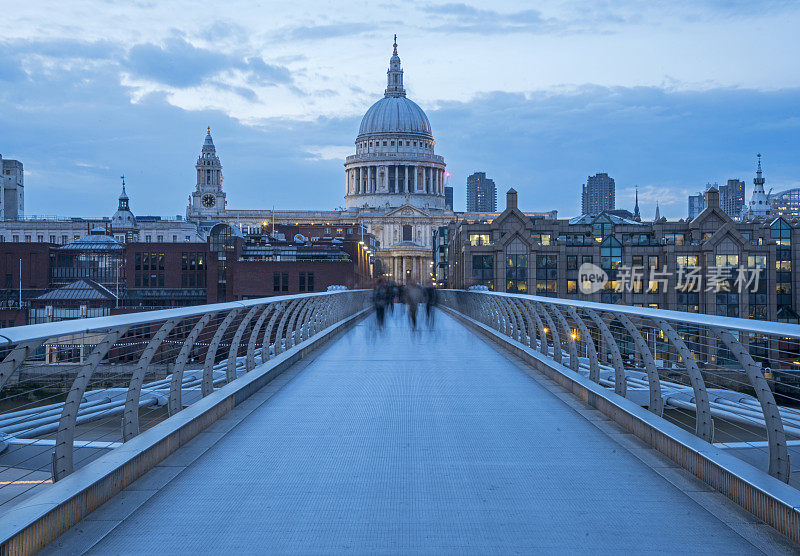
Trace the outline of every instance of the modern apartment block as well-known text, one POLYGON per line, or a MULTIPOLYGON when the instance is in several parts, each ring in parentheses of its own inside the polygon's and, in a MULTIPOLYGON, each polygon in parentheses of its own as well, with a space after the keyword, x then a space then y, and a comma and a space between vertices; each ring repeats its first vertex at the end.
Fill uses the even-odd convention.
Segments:
POLYGON ((495 184, 493 180, 486 177, 485 172, 475 172, 467 178, 467 212, 495 212, 497 208, 497 192, 495 184))
POLYGON ((583 185, 582 192, 582 201, 581 214, 588 215, 595 215, 615 209, 615 180, 606 173, 599 173, 587 178, 587 183, 583 185))

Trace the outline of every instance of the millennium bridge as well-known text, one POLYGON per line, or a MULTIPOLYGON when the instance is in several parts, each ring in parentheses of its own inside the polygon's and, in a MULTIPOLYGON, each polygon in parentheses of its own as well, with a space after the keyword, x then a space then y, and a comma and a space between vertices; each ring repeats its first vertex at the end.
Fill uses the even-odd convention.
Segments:
POLYGON ((439 306, 413 330, 403 305, 392 305, 383 327, 377 325, 369 291, 335 291, 32 325, 0 331, 0 555, 42 553, 410 553, 631 552, 798 553, 800 543, 800 326, 642 308, 481 291, 440 290, 439 306))

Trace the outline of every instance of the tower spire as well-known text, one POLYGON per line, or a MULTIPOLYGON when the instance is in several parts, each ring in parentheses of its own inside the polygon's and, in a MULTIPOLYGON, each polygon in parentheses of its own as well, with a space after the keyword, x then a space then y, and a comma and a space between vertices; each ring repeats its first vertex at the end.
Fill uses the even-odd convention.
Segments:
POLYGON ((634 218, 634 220, 639 221, 641 221, 640 211, 638 199, 638 185, 636 185, 635 196, 634 218))
POLYGON ((403 97, 407 95, 403 86, 403 71, 401 67, 401 62, 397 50, 397 46, 396 33, 394 36, 393 50, 393 54, 390 59, 389 68, 387 72, 387 87, 385 93, 385 97, 403 97))
POLYGON ((659 203, 657 199, 657 201, 655 215, 654 221, 656 222, 660 220, 661 219, 659 203))

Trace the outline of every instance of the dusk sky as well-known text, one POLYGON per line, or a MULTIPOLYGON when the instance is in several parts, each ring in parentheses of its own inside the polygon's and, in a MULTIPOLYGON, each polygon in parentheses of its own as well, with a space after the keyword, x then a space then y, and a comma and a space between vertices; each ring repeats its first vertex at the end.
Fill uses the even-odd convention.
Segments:
POLYGON ((581 185, 591 173, 607 172, 617 180, 617 208, 632 208, 635 184, 639 186, 642 216, 652 219, 657 199, 665 217, 687 217, 686 196, 710 182, 744 178, 750 196, 757 152, 762 152, 767 191, 800 186, 800 3, 795 1, 715 0, 538 2, 527 7, 519 1, 458 2, 349 2, 336 7, 331 2, 37 1, 0 0, 5 19, 0 40, 0 155, 25 163, 26 215, 110 216, 116 208, 120 175, 125 173, 133 213, 172 216, 185 213, 186 199, 195 186, 194 165, 209 124, 222 162, 229 208, 330 209, 344 204, 344 157, 351 152, 361 116, 383 93, 393 34, 397 33, 408 96, 426 111, 455 189, 455 210, 465 210, 465 177, 479 169, 496 181, 501 209, 506 188, 516 187, 523 210, 557 210, 563 218, 579 213, 581 185))

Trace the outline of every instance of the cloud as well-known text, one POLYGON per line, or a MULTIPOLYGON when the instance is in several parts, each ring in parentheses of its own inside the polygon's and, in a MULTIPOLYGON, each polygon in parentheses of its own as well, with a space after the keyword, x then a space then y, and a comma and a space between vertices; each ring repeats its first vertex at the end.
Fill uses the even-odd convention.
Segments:
POLYGON ((289 83, 293 80, 290 72, 286 67, 272 64, 267 64, 261 57, 252 57, 247 59, 244 67, 251 75, 252 82, 261 85, 289 83))
POLYGON ((327 160, 344 161, 345 157, 353 154, 354 147, 351 145, 326 145, 322 146, 316 145, 310 145, 304 148, 308 153, 312 155, 308 160, 327 160))
POLYGON ((305 25, 290 27, 285 27, 276 31, 276 36, 286 40, 316 40, 341 37, 347 37, 364 33, 376 29, 376 23, 358 22, 341 22, 337 23, 314 25, 305 25))
POLYGON ((180 87, 187 87, 200 84, 208 77, 216 74, 235 65, 236 61, 227 55, 196 47, 181 38, 174 37, 166 40, 162 45, 158 45, 149 43, 139 44, 131 48, 126 61, 126 65, 135 75, 165 84, 180 87))
POLYGON ((480 9, 464 3, 447 3, 445 4, 432 4, 421 7, 423 12, 445 19, 443 24, 434 26, 433 30, 448 32, 465 32, 483 34, 493 34, 503 32, 546 32, 565 26, 555 20, 544 18, 539 10, 531 9, 505 13, 486 9, 480 9))
POLYGON ((737 178, 751 184, 755 153, 769 154, 768 186, 778 190, 796 181, 800 168, 793 150, 800 141, 800 127, 793 125, 800 116, 800 89, 761 91, 741 89, 715 89, 704 91, 665 90, 657 87, 614 88, 586 86, 560 92, 486 93, 465 102, 442 102, 437 110, 427 110, 437 142, 437 153, 445 155, 457 193, 456 204, 459 208, 467 175, 475 171, 485 171, 496 181, 501 192, 512 186, 518 189, 521 207, 539 210, 557 209, 566 217, 578 212, 580 186, 589 175, 605 171, 615 178, 618 190, 624 193, 619 202, 631 201, 624 208, 632 209, 632 196, 624 197, 638 183, 643 214, 654 212, 654 197, 660 199, 662 215, 686 217, 685 193, 701 189, 707 181, 724 183, 728 178, 737 178))
POLYGON ((125 65, 135 76, 171 86, 182 88, 200 85, 210 77, 215 76, 227 70, 238 70, 244 72, 253 84, 264 85, 282 84, 291 82, 291 75, 287 67, 266 63, 261 57, 253 56, 245 59, 235 56, 197 47, 179 37, 172 37, 159 44, 148 43, 135 45, 131 48, 125 61, 125 65))

